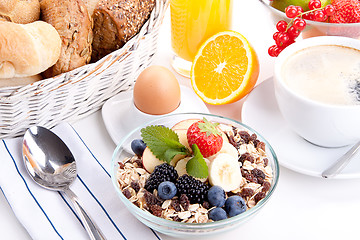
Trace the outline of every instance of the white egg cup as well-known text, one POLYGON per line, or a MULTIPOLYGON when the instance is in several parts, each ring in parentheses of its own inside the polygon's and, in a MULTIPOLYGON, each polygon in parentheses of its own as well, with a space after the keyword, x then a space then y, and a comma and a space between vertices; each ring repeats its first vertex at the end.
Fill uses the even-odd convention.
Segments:
POLYGON ((151 121, 159 117, 170 114, 190 112, 199 113, 210 113, 206 106, 204 102, 193 92, 193 90, 185 86, 180 86, 181 92, 181 100, 179 105, 176 109, 169 113, 165 114, 156 115, 150 114, 145 113, 141 111, 135 106, 133 96, 129 101, 122 103, 128 105, 123 107, 121 121, 118 126, 118 135, 124 137, 134 129, 151 121))
POLYGON ((323 36, 306 39, 295 43, 286 48, 278 57, 275 62, 274 78, 275 94, 280 111, 285 119, 293 130, 305 139, 314 144, 325 147, 340 147, 354 143, 360 139, 360 105, 333 105, 316 102, 296 93, 287 86, 282 78, 281 70, 288 57, 300 50, 313 46, 326 45, 334 45, 351 47, 360 50, 360 40, 335 36, 323 36))

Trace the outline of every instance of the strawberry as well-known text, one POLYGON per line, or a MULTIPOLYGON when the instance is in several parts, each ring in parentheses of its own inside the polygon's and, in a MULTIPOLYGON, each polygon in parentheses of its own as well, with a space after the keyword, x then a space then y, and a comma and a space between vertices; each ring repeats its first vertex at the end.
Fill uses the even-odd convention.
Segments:
POLYGON ((332 0, 331 4, 334 6, 335 10, 334 14, 330 17, 329 22, 334 23, 355 23, 360 22, 360 1, 358 0, 332 0))
POLYGON ((195 143, 198 147, 203 157, 208 157, 213 155, 220 151, 222 147, 223 141, 221 133, 216 126, 219 124, 209 122, 205 117, 203 120, 198 121, 194 123, 188 128, 187 133, 187 139, 190 147, 195 143))

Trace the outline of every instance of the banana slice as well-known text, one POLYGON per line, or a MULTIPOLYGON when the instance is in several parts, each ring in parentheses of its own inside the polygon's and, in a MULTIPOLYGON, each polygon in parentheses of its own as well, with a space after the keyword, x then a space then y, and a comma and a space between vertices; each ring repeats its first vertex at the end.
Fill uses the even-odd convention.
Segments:
POLYGON ((228 142, 223 142, 223 145, 219 152, 214 155, 213 155, 209 157, 208 158, 209 161, 213 161, 220 153, 226 153, 232 156, 237 159, 238 159, 238 152, 236 148, 231 144, 228 142))
MULTIPOLYGON (((185 174, 187 174, 186 167, 187 162, 191 159, 191 157, 187 157, 180 160, 176 163, 175 170, 177 170, 179 177, 185 174)), ((206 178, 195 178, 197 179, 201 181, 202 182, 204 182, 208 179, 206 178)), ((205 158, 205 161, 209 168, 210 161, 205 158)))
POLYGON ((209 170, 209 181, 212 186, 217 185, 223 188, 226 192, 234 190, 240 187, 241 182, 242 178, 241 172, 237 158, 235 158, 229 154, 225 153, 219 153, 213 160, 210 165, 209 170))

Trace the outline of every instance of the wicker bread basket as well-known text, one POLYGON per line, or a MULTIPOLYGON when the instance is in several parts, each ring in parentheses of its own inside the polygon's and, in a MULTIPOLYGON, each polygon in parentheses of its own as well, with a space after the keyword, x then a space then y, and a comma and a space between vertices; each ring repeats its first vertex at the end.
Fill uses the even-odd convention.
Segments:
POLYGON ((109 54, 97 62, 76 69, 70 72, 59 75, 52 78, 42 80, 26 86, 2 88, 0 90, 0 137, 5 138, 18 136, 23 134, 26 129, 34 125, 39 125, 50 128, 63 121, 74 121, 84 117, 98 110, 106 100, 120 92, 132 89, 135 80, 142 70, 150 65, 157 48, 157 40, 160 27, 167 8, 169 4, 169 0, 156 0, 156 5, 149 18, 145 24, 141 28, 140 32, 129 41, 121 48, 109 54))

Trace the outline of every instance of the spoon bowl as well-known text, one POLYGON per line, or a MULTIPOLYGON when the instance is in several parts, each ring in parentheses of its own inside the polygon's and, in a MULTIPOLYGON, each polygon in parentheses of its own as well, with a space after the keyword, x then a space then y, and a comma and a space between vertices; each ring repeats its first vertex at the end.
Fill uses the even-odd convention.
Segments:
POLYGON ((27 171, 34 181, 41 186, 47 189, 63 192, 73 204, 75 209, 91 239, 105 239, 103 235, 97 226, 83 208, 80 203, 76 195, 70 190, 69 186, 76 178, 77 174, 75 158, 64 142, 55 134, 46 128, 38 126, 35 126, 28 129, 25 133, 23 140, 23 158, 27 171))

